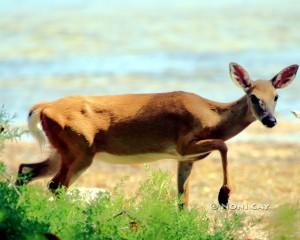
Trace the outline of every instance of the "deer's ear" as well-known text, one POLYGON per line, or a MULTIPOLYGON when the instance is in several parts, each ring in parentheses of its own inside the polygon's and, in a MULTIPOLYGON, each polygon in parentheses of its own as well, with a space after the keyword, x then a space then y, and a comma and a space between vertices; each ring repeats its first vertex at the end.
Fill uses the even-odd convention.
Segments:
POLYGON ((248 92, 251 88, 253 83, 249 76, 249 75, 245 69, 243 67, 236 63, 230 63, 229 67, 230 69, 230 76, 231 78, 238 86, 243 88, 245 92, 248 92))
POLYGON ((271 81, 273 85, 276 89, 283 88, 290 84, 292 82, 296 75, 297 71, 299 67, 298 65, 292 65, 285 68, 274 77, 273 77, 271 81))

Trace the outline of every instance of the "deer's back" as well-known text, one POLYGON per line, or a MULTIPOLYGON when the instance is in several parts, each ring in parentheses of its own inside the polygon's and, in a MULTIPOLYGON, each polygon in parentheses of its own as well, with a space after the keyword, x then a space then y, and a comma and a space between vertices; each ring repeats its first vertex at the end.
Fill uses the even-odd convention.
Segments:
POLYGON ((84 137, 96 152, 104 152, 109 154, 124 155, 151 153, 166 153, 176 151, 178 143, 178 139, 193 129, 198 122, 198 120, 193 112, 193 106, 187 106, 187 104, 192 104, 196 95, 183 92, 170 92, 172 93, 142 94, 114 95, 110 96, 80 97, 68 97, 49 103, 44 107, 43 114, 53 120, 64 129, 68 128, 80 135, 84 137))

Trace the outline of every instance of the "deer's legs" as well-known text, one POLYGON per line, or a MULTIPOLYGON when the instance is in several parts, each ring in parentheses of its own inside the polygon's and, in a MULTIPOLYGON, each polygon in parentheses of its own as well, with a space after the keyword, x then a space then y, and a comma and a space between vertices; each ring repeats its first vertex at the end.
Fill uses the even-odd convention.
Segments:
POLYGON ((193 166, 193 162, 178 162, 177 182, 178 186, 178 191, 179 197, 182 197, 183 194, 183 202, 180 202, 179 204, 179 208, 182 209, 183 207, 188 205, 189 197, 189 184, 190 176, 193 166))
POLYGON ((228 201, 230 192, 228 177, 227 162, 227 147, 224 141, 223 141, 219 139, 210 139, 208 140, 201 140, 193 143, 189 145, 184 149, 183 150, 184 157, 188 157, 187 158, 191 157, 195 159, 199 153, 200 157, 202 153, 203 154, 210 153, 211 151, 218 150, 220 153, 222 161, 223 173, 223 184, 219 192, 218 198, 219 204, 225 208, 227 208, 228 201))
POLYGON ((94 156, 94 154, 84 154, 86 155, 79 156, 77 157, 75 162, 71 165, 67 174, 67 178, 70 186, 71 185, 91 164, 94 156))
POLYGON ((64 159, 62 162, 60 170, 58 172, 50 182, 48 186, 51 191, 54 192, 60 187, 63 186, 67 188, 71 185, 80 174, 91 165, 93 157, 93 155, 82 155, 76 157, 72 159, 67 159, 72 161, 67 161, 66 156, 63 156, 62 159, 64 159))
POLYGON ((54 174, 58 170, 60 163, 60 158, 58 154, 57 153, 53 153, 49 158, 41 162, 35 163, 25 164, 20 164, 19 168, 18 173, 17 179, 15 184, 19 186, 19 185, 23 185, 29 183, 29 182, 41 177, 45 177, 54 174))

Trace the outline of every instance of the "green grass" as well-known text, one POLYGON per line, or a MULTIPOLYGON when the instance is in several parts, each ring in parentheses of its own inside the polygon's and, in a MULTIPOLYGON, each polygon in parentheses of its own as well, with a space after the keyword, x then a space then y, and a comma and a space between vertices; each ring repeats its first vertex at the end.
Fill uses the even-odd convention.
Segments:
POLYGON ((218 220, 210 222, 205 212, 195 209, 179 211, 177 207, 177 199, 168 174, 161 172, 149 172, 148 177, 141 185, 139 190, 126 200, 121 189, 127 189, 122 185, 113 192, 111 198, 107 195, 100 195, 94 200, 88 203, 78 194, 67 194, 62 188, 57 198, 53 198, 51 193, 36 186, 25 186, 17 189, 5 178, 0 181, 0 233, 8 239, 44 239, 44 233, 53 233, 61 239, 182 239, 235 239, 238 231, 241 226, 241 217, 235 214, 229 217, 225 211, 218 220))
POLYGON ((281 240, 300 239, 300 228, 299 230, 300 222, 300 203, 296 204, 286 204, 281 206, 274 211, 271 216, 269 227, 271 238, 272 239, 277 240, 281 240))

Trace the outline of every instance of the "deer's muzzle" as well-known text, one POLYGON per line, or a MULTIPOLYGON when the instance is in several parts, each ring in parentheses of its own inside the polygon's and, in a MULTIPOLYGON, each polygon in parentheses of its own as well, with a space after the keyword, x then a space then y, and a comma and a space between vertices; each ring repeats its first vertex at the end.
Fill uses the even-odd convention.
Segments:
POLYGON ((266 127, 271 128, 275 126, 277 122, 276 120, 277 119, 272 116, 267 116, 265 117, 261 120, 262 122, 266 127))

